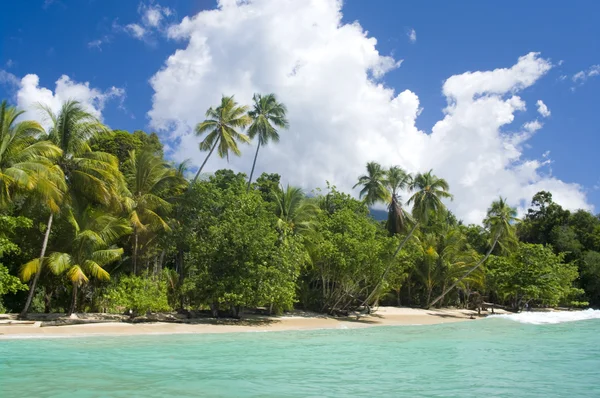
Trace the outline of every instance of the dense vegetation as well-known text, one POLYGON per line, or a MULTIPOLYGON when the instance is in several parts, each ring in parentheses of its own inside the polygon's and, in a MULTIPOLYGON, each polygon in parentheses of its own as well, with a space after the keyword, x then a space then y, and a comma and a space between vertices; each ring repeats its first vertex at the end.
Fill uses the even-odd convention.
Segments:
POLYGON ((0 311, 27 312, 121 312, 131 309, 138 312, 201 309, 236 316, 249 307, 277 313, 296 307, 337 314, 379 304, 422 306, 476 306, 485 301, 518 309, 526 304, 542 306, 600 306, 600 219, 586 211, 569 212, 553 202, 550 192, 537 193, 525 218, 521 221, 502 198, 492 203, 481 225, 463 225, 444 205, 453 198, 447 182, 430 171, 411 176, 398 166, 385 168, 375 162, 367 163, 366 174, 358 177, 359 200, 332 187, 308 195, 296 186, 282 187, 279 175, 265 173, 252 180, 260 147, 285 139, 286 107, 271 95, 255 95, 252 108, 237 104, 233 97, 224 96, 218 107, 209 109, 195 131, 202 139, 199 149, 207 153, 200 169, 190 174, 185 163, 177 166, 165 160, 158 135, 109 129, 75 102, 66 102, 57 114, 45 109, 52 126, 46 131, 35 121, 22 120, 20 112, 3 101, 0 112, 0 311), (210 175, 202 174, 203 167, 214 152, 221 158, 237 155, 252 141, 256 147, 250 177, 224 169, 210 175), (377 221, 371 215, 370 206, 387 205, 387 220, 377 221))

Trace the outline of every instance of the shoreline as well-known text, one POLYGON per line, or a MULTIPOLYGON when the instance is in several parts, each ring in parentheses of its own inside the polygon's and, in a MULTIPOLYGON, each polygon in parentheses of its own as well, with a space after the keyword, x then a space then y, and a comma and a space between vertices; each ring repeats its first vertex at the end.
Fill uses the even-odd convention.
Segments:
MULTIPOLYGON (((55 326, 43 326, 41 321, 17 321, 6 315, 7 319, 0 319, 0 339, 52 338, 57 337, 64 338, 94 336, 122 336, 180 334, 212 334, 250 332, 268 332, 335 329, 354 329, 381 326, 402 326, 429 325, 468 321, 485 318, 489 313, 484 312, 478 317, 476 311, 457 309, 435 309, 431 310, 395 307, 379 307, 373 314, 340 318, 310 313, 295 314, 280 316, 266 316, 250 315, 240 320, 226 319, 191 319, 181 323, 165 322, 147 322, 133 323, 96 319, 90 313, 88 320, 94 323, 74 324, 55 326)), ((499 314, 504 311, 495 311, 499 314)))

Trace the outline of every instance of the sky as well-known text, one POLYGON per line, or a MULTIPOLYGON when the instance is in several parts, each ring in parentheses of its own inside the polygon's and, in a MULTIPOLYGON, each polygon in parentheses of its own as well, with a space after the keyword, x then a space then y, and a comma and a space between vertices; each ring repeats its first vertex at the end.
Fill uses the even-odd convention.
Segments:
MULTIPOLYGON (((551 190, 555 201, 567 208, 600 211, 600 178, 596 154, 600 138, 600 29, 597 19, 600 3, 592 0, 573 2, 477 2, 322 0, 176 0, 168 1, 32 0, 26 4, 7 1, 0 16, 0 97, 27 111, 24 116, 46 123, 35 106, 41 102, 57 110, 66 99, 76 99, 113 129, 156 131, 165 144, 168 157, 176 163, 188 159, 197 167, 205 159, 192 128, 204 119, 205 109, 219 103, 221 95, 234 95, 239 103, 250 105, 253 93, 273 93, 288 107, 289 131, 282 131, 280 143, 261 149, 256 171, 281 173, 283 183, 302 186, 307 192, 330 183, 349 193, 368 161, 377 161, 385 166, 398 165, 413 173, 431 170, 448 181, 455 199, 447 204, 464 222, 480 223, 490 203, 502 195, 523 214, 536 191, 551 190)), ((207 172, 226 167, 249 173, 255 148, 244 145, 242 158, 209 159, 207 172)))

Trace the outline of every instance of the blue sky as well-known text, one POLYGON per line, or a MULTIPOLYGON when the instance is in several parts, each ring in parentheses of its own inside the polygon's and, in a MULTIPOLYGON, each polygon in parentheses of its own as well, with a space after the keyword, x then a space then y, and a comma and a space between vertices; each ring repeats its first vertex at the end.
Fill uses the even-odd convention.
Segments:
MULTIPOLYGON (((434 125, 445 117, 446 98, 441 88, 448 77, 471 71, 488 71, 515 66, 518 58, 537 51, 552 67, 525 87, 512 87, 502 94, 504 100, 514 92, 525 102, 527 110, 514 111, 514 122, 502 125, 496 136, 515 132, 525 123, 537 120, 544 125, 519 147, 519 159, 501 167, 503 172, 530 160, 552 161, 536 168, 531 184, 520 177, 514 188, 506 191, 489 186, 489 196, 500 194, 515 196, 514 205, 524 202, 515 192, 521 188, 529 193, 530 186, 556 186, 554 179, 579 186, 557 187, 557 193, 566 207, 577 207, 583 194, 587 205, 600 211, 600 177, 595 153, 600 142, 600 75, 594 66, 600 64, 600 26, 597 22, 600 2, 582 1, 570 4, 556 1, 536 2, 504 1, 500 7, 492 2, 415 2, 346 0, 343 4, 341 23, 327 31, 358 21, 366 36, 378 40, 374 51, 402 62, 399 67, 389 69, 376 83, 394 90, 395 95, 405 90, 416 94, 421 111, 415 119, 417 129, 429 135, 434 125), (536 100, 543 100, 552 113, 544 118, 536 110, 536 100), (415 33, 415 42, 409 38, 412 29, 415 33)), ((41 0, 28 2, 25 8, 21 2, 7 2, 0 17, 0 74, 0 97, 15 101, 22 84, 16 82, 28 74, 38 75, 40 87, 56 90, 56 82, 63 74, 78 85, 89 81, 89 86, 107 95, 103 108, 96 110, 110 127, 129 130, 159 130, 166 141, 171 142, 172 156, 176 160, 191 156, 201 161, 202 155, 176 147, 181 142, 187 147, 186 115, 175 116, 168 123, 182 123, 176 127, 167 127, 159 121, 170 117, 147 115, 162 102, 153 99, 154 93, 169 99, 165 86, 150 81, 166 64, 167 59, 179 49, 191 56, 190 37, 207 34, 210 51, 231 54, 228 59, 237 59, 235 40, 218 40, 230 33, 225 27, 206 33, 199 24, 177 37, 167 37, 169 27, 179 25, 184 17, 217 8, 217 2, 207 0, 158 2, 41 0), (144 20, 147 10, 157 9, 163 13, 155 25, 144 20), (137 37, 130 24, 136 24, 146 32, 142 37, 137 37), (124 93, 110 97, 106 94, 112 86, 124 93)), ((278 167, 290 154, 274 148, 259 165, 265 170, 284 173, 291 167, 278 167)), ((330 172, 323 175, 347 187, 345 166, 335 163, 336 154, 331 157, 319 167, 330 172)), ((261 26, 248 26, 246 32, 256 28, 258 37, 267 43, 245 43, 249 55, 274 45, 260 33, 261 26)), ((289 181, 310 188, 318 183, 305 175, 313 173, 307 165, 302 173, 290 173, 289 181)), ((197 82, 198 91, 238 90, 233 82, 210 86, 203 79, 197 82)), ((295 137, 300 140, 314 127, 296 122, 295 137)), ((222 75, 239 73, 243 66, 221 65, 222 75)), ((482 207, 478 202, 455 208, 459 215, 469 218, 468 206, 482 207)), ((282 5, 282 16, 319 14, 309 9, 286 13, 282 5)), ((206 107, 200 97, 189 97, 198 102, 198 119, 206 107)), ((256 78, 249 87, 271 87, 268 83, 256 78)), ((459 187, 465 180, 457 170, 452 178, 459 187)), ((330 15, 319 15, 317 25, 330 23, 330 15)), ((259 0, 255 11, 261 12, 269 7, 259 0)), ((428 168, 428 162, 414 161, 415 168, 428 168)), ((366 83, 347 79, 348 86, 357 87, 366 83)), ((410 132, 414 139, 410 145, 420 145, 421 138, 410 132)), ((479 125, 472 134, 484 134, 486 128, 479 125)), ((328 102, 335 101, 334 94, 322 91, 320 97, 332 96, 328 102)), ((243 170, 246 164, 241 161, 230 166, 243 170)), ((237 16, 233 12, 227 16, 235 26, 237 16)), ((447 165, 462 161, 458 153, 447 165)), ((245 90, 240 89, 236 96, 247 98, 245 90)), ((280 91, 287 90, 288 84, 280 83, 280 91)), ((298 91, 281 92, 284 98, 298 91)), ((487 143, 471 149, 491 148, 487 143)), ((271 37, 280 33, 272 26, 271 37)), ((225 163, 214 163, 214 167, 226 167, 225 163)), ((389 153, 381 153, 382 158, 392 158, 389 153)), ((301 114, 302 103, 295 108, 301 114)))

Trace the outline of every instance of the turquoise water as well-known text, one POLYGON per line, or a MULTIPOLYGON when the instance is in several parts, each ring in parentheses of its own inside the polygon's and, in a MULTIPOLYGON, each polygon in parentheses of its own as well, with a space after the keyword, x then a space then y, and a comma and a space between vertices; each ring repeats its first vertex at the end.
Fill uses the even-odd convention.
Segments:
POLYGON ((364 329, 201 335, 172 335, 0 340, 0 397, 343 397, 347 396, 366 397, 430 396, 435 397, 547 397, 551 396, 600 397, 600 319, 545 325, 526 324, 506 319, 487 319, 480 321, 427 326, 377 327, 364 329))

